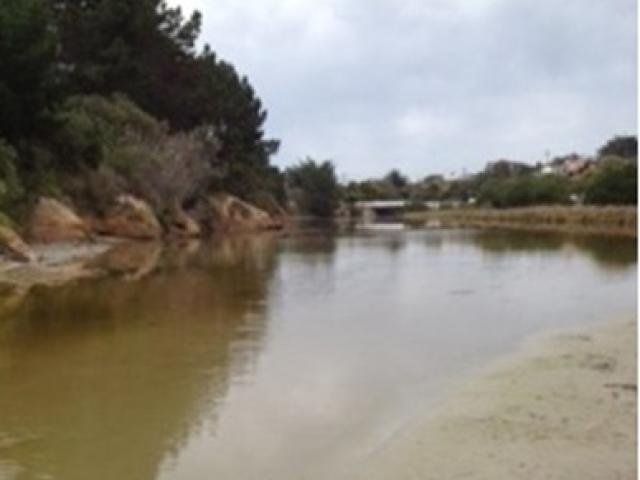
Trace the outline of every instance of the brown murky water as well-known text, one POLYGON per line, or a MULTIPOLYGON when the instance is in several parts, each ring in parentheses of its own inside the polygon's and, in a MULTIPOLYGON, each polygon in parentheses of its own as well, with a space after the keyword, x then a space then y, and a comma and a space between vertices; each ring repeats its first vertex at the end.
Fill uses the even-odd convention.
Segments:
POLYGON ((442 398, 448 383, 514 346, 527 335, 544 329, 586 324, 636 312, 636 242, 586 237, 573 239, 545 234, 401 230, 344 234, 318 234, 281 239, 257 236, 164 250, 152 245, 121 246, 100 261, 112 272, 107 277, 57 288, 37 288, 21 299, 3 298, 0 317, 0 479, 104 480, 329 479, 344 466, 358 460, 411 418, 414 411, 442 398))

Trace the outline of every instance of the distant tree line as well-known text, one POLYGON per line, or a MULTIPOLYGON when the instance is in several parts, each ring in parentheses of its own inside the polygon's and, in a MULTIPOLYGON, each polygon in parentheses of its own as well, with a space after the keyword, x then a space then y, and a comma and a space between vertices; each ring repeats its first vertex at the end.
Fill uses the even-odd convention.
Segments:
MULTIPOLYGON (((501 208, 541 205, 559 205, 579 202, 595 205, 628 205, 637 203, 637 142, 636 137, 614 137, 598 150, 596 158, 584 163, 587 167, 575 175, 570 176, 552 172, 546 172, 542 165, 532 165, 504 160, 488 163, 485 169, 477 174, 455 179, 446 179, 441 175, 430 175, 421 180, 413 182, 398 169, 392 169, 381 178, 339 183, 333 163, 329 161, 319 162, 309 158, 286 170, 285 175, 290 197, 300 212, 317 216, 331 217, 341 204, 351 205, 357 201, 403 199, 408 201, 411 208, 424 208, 427 201, 459 204, 470 203, 474 205, 501 208)), ((551 164, 561 164, 565 159, 576 160, 577 155, 556 158, 551 164)))
POLYGON ((507 207, 553 204, 563 204, 574 202, 597 205, 620 205, 637 203, 637 141, 635 137, 614 137, 598 150, 596 159, 585 161, 584 169, 572 175, 563 175, 552 172, 547 174, 540 165, 532 170, 514 175, 499 178, 483 173, 476 179, 478 203, 500 208, 507 207))
POLYGON ((179 7, 172 7, 162 0, 1 0, 0 15, 0 208, 7 210, 42 192, 80 197, 74 200, 87 204, 109 192, 127 189, 156 198, 163 196, 158 177, 142 187, 139 176, 172 177, 171 172, 192 172, 174 180, 196 186, 183 186, 171 201, 185 202, 199 189, 223 189, 253 202, 283 203, 285 191, 283 173, 269 163, 280 142, 265 137, 264 128, 267 112, 247 78, 240 75, 231 64, 219 58, 209 46, 196 47, 203 19, 198 11, 185 18, 179 7))
MULTIPOLYGON (((342 186, 342 198, 348 202, 377 199, 404 199, 421 206, 427 201, 471 203, 499 208, 579 202, 600 205, 637 203, 637 138, 630 136, 619 136, 611 139, 598 150, 595 158, 584 162, 586 166, 576 174, 567 175, 552 171, 547 173, 542 164, 533 165, 505 160, 489 162, 484 170, 476 174, 454 179, 446 179, 441 175, 430 175, 413 183, 396 168, 381 178, 349 182, 342 186)), ((554 160, 551 164, 561 164, 567 159, 575 161, 578 156, 572 155, 554 160)))

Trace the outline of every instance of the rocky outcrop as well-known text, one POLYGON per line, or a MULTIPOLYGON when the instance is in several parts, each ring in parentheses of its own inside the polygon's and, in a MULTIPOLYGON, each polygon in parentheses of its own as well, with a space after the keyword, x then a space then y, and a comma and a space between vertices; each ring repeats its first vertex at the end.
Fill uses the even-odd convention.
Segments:
POLYGON ((279 228, 278 223, 266 212, 231 195, 225 194, 215 194, 207 197, 203 205, 198 208, 198 218, 207 230, 215 233, 234 232, 250 232, 270 229, 279 228))
POLYGON ((169 222, 168 229, 169 236, 176 238, 188 239, 189 238, 197 238, 201 236, 202 230, 199 224, 188 214, 180 208, 176 208, 169 222))
POLYGON ((70 208, 55 199, 45 197, 41 197, 38 201, 32 213, 27 226, 28 237, 32 242, 39 243, 52 243, 70 241, 81 241, 90 239, 90 233, 87 224, 70 208))
POLYGON ((31 262, 36 260, 36 255, 17 233, 10 228, 9 227, 0 225, 0 253, 8 258, 8 259, 21 262, 31 262))
POLYGON ((272 195, 264 196, 260 202, 255 205, 267 212, 270 216, 272 220, 274 227, 281 228, 287 222, 288 213, 272 195))
POLYGON ((121 195, 116 200, 115 204, 109 211, 103 220, 96 223, 95 228, 100 234, 117 237, 140 240, 148 240, 157 239, 162 236, 162 228, 154 212, 147 202, 130 195, 121 195))

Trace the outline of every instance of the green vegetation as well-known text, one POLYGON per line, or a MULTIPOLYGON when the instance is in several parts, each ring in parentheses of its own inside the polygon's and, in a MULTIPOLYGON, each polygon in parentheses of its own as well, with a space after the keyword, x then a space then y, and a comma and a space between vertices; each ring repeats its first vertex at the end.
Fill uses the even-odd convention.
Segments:
POLYGON ((115 95, 111 97, 93 96, 78 96, 69 98, 60 108, 56 116, 56 128, 52 136, 52 145, 59 157, 68 160, 56 170, 66 186, 66 191, 82 209, 92 209, 102 214, 109 207, 109 201, 122 193, 133 193, 147 200, 162 220, 168 221, 185 204, 205 192, 222 176, 218 141, 211 131, 203 127, 187 132, 171 132, 167 126, 141 110, 123 95, 115 95))
POLYGON ((606 144, 599 149, 598 154, 601 157, 613 156, 628 159, 637 159, 637 138, 634 136, 616 136, 608 141, 606 144))
POLYGON ((320 217, 331 217, 338 207, 341 193, 335 172, 334 166, 330 161, 318 162, 309 158, 286 170, 287 183, 291 191, 291 196, 302 213, 320 217))
POLYGON ((489 179, 481 184, 478 194, 478 203, 500 208, 509 207, 518 207, 536 205, 563 204, 569 202, 569 181, 563 177, 546 175, 542 176, 526 176, 509 179, 489 179))
POLYGON ((610 158, 604 160, 600 169, 594 173, 592 177, 588 180, 584 194, 586 203, 598 205, 614 205, 637 204, 637 163, 624 162, 617 158, 610 158))
POLYGON ((95 95, 70 97, 61 104, 55 113, 54 120, 55 126, 50 136, 50 144, 60 163, 57 170, 69 172, 77 172, 89 169, 96 169, 102 166, 113 167, 122 169, 131 168, 138 159, 128 152, 135 149, 139 144, 152 144, 162 136, 167 134, 166 129, 155 119, 143 111, 125 96, 117 94, 109 97, 95 95))
POLYGON ((123 189, 142 196, 164 213, 167 203, 186 202, 201 190, 221 190, 270 205, 284 202, 284 176, 270 161, 280 142, 265 137, 264 129, 267 113, 246 77, 239 75, 231 64, 219 59, 207 44, 199 51, 196 47, 202 19, 198 11, 185 19, 180 8, 169 7, 164 0, 91 0, 8 0, 0 2, 0 171, 0 209, 11 212, 11 205, 19 199, 23 204, 41 193, 69 197, 83 208, 98 210, 123 189), (177 187, 167 185, 172 177, 177 187))
POLYGON ((410 190, 411 186, 409 179, 397 169, 391 169, 382 179, 371 179, 360 182, 350 182, 343 187, 344 197, 349 201, 354 201, 374 199, 391 199, 408 198, 412 195, 410 190))
POLYGON ((405 175, 395 169, 381 179, 370 179, 359 182, 350 182, 343 187, 344 197, 348 202, 378 199, 408 199, 413 210, 425 209, 425 202, 439 203, 443 206, 468 204, 496 208, 523 207, 541 205, 562 205, 572 203, 581 203, 597 205, 631 205, 637 203, 637 142, 635 137, 618 137, 610 140, 600 148, 595 159, 574 154, 555 158, 546 165, 538 164, 534 166, 506 160, 490 161, 484 170, 476 174, 447 180, 441 175, 430 175, 421 180, 410 182, 405 175))
POLYGON ((45 0, 3 0, 0 4, 0 87, 0 136, 12 143, 35 134, 37 129, 42 123, 46 108, 51 106, 58 76, 55 70, 56 41, 48 5, 45 0))
POLYGON ((24 192, 17 173, 15 163, 16 165, 17 155, 15 150, 4 142, 0 140, 0 210, 10 210, 15 202, 23 196, 24 192))

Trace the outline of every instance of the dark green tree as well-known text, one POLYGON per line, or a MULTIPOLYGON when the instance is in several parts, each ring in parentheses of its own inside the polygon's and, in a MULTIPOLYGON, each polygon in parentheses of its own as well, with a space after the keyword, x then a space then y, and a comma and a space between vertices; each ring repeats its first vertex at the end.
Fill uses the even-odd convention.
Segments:
POLYGON ((225 175, 219 187, 250 200, 256 192, 267 190, 276 197, 282 195, 282 176, 269 165, 270 157, 278 150, 279 142, 264 137, 264 125, 267 113, 247 78, 240 76, 230 63, 220 60, 207 45, 199 54, 194 48, 200 31, 201 15, 196 11, 186 19, 179 7, 170 7, 162 0, 54 0, 61 41, 61 64, 65 66, 65 85, 69 93, 109 95, 118 92, 124 93, 145 111, 167 122, 172 130, 188 131, 204 124, 214 129, 221 143, 219 155, 225 166, 225 175))
POLYGON ((71 93, 98 94, 125 93, 147 111, 158 114, 165 101, 159 106, 153 103, 180 83, 179 66, 193 56, 193 49, 200 30, 201 15, 195 11, 189 19, 185 20, 179 7, 171 8, 162 0, 52 0, 60 41, 59 60, 64 67, 66 86, 71 93))
POLYGON ((404 175, 397 169, 393 169, 383 178, 388 182, 395 188, 399 191, 403 189, 407 186, 409 182, 408 178, 404 175))
POLYGON ((55 35, 51 27, 51 19, 49 8, 45 0, 1 0, 0 5, 0 136, 15 144, 20 138, 33 135, 41 113, 50 103, 54 90, 54 78, 53 71, 56 48, 55 35))
POLYGON ((294 200, 301 212, 318 217, 331 217, 337 208, 340 200, 340 187, 335 172, 335 167, 331 161, 317 162, 310 158, 308 158, 297 165, 286 170, 286 178, 294 200))
POLYGON ((16 168, 17 160, 17 152, 0 138, 0 212, 10 210, 16 202, 22 199, 24 192, 23 187, 18 176, 16 168))
POLYGON ((634 136, 616 136, 608 141, 606 144, 599 149, 598 153, 600 157, 611 156, 617 156, 617 157, 630 159, 637 158, 637 138, 634 136))
POLYGON ((588 183, 584 194, 586 203, 601 205, 637 204, 637 165, 634 163, 614 160, 612 158, 598 169, 588 183))

